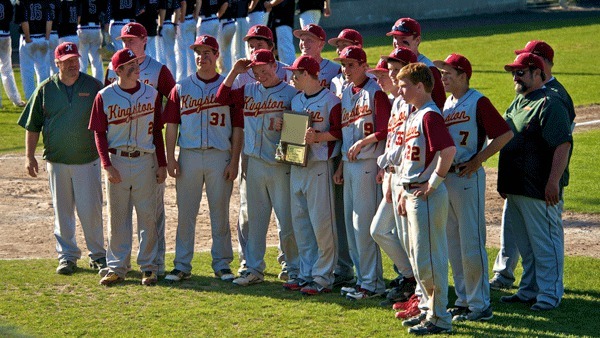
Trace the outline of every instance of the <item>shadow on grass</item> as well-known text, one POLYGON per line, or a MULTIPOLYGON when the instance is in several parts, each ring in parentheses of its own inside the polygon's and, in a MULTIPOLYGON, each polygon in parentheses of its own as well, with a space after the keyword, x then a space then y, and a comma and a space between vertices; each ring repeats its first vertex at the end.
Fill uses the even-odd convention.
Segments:
POLYGON ((33 337, 32 336, 22 333, 21 333, 19 328, 11 325, 7 325, 0 323, 0 337, 20 338, 31 337, 33 337))

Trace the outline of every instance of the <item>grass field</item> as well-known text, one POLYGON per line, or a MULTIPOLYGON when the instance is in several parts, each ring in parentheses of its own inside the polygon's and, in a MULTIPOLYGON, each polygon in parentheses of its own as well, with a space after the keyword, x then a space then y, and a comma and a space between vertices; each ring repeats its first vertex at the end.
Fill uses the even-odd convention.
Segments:
MULTIPOLYGON (((240 287, 212 278, 209 253, 197 254, 193 262, 194 268, 192 279, 173 286, 162 281, 155 287, 139 286, 140 273, 130 272, 124 284, 108 288, 98 285, 99 278, 95 272, 85 267, 71 277, 54 274, 56 260, 0 261, 0 269, 5 272, 0 287, 0 336, 37 336, 52 337, 75 336, 110 336, 127 337, 154 336, 223 337, 227 336, 326 337, 370 337, 409 336, 400 321, 394 318, 394 310, 379 306, 380 298, 356 302, 344 299, 338 292, 320 296, 307 297, 295 292, 285 291, 275 276, 276 248, 270 248, 266 261, 269 265, 265 283, 247 287, 240 287)), ((502 337, 527 336, 551 337, 566 336, 597 336, 600 326, 596 315, 600 300, 600 260, 580 257, 567 257, 565 264, 565 297, 558 310, 537 314, 521 305, 508 305, 498 302, 499 297, 510 293, 493 291, 491 297, 495 317, 487 323, 460 323, 454 325, 455 337, 477 336, 502 337)), ((391 278, 391 262, 385 259, 386 278, 391 278)), ((450 288, 450 305, 455 301, 454 290, 450 288)), ((490 250, 490 265, 496 251, 490 250)), ((167 261, 171 261, 173 255, 168 255, 167 261)))

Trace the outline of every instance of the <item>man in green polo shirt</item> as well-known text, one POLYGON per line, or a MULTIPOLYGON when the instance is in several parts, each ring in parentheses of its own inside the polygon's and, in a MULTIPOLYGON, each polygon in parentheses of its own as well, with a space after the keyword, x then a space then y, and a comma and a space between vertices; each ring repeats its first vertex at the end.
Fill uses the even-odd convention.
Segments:
POLYGON ((501 297, 500 301, 504 303, 523 303, 531 305, 531 310, 536 311, 550 310, 558 306, 563 296, 564 239, 562 221, 563 189, 565 185, 564 176, 569 160, 569 152, 573 142, 570 117, 564 111, 564 105, 560 96, 554 91, 543 86, 546 79, 544 63, 541 57, 531 53, 523 53, 518 55, 514 62, 505 66, 505 70, 512 73, 517 95, 505 114, 505 118, 514 133, 514 137, 500 152, 498 171, 498 191, 505 200, 502 224, 503 231, 511 231, 522 257, 523 273, 517 294, 501 297))
POLYGON ((41 132, 43 136, 44 150, 43 157, 46 163, 55 217, 54 228, 59 264, 56 271, 60 274, 73 274, 82 251, 77 247, 75 232, 75 207, 81 222, 87 246, 90 251, 90 267, 97 269, 106 267, 106 251, 104 247, 102 208, 101 168, 94 140, 94 134, 88 128, 92 105, 97 92, 102 88, 102 83, 90 76, 79 71, 79 55, 76 43, 64 42, 55 49, 55 62, 60 72, 48 78, 37 87, 26 106, 18 122, 26 131, 26 169, 30 176, 37 177, 39 166, 34 154, 41 132))

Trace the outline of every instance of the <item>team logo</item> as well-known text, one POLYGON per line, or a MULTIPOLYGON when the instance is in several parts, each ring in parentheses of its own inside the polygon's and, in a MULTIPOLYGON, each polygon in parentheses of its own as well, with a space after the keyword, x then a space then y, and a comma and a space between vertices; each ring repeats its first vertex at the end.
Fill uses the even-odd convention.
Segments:
POLYGON ((253 34, 259 34, 260 30, 260 26, 259 28, 258 26, 253 29, 253 34))
POLYGON ((201 43, 206 43, 207 41, 207 36, 203 36, 202 41, 201 39, 201 43))
POLYGON ((66 44, 65 49, 68 53, 69 52, 73 51, 73 44, 66 44))
POLYGON ((136 57, 135 56, 135 55, 132 50, 128 50, 127 52, 129 57, 132 58, 136 57))
POLYGON ((130 33, 130 31, 132 27, 133 26, 129 25, 125 27, 126 33, 130 33))
POLYGON ((304 29, 305 31, 309 31, 310 32, 312 28, 316 26, 315 24, 310 24, 304 27, 304 29))
POLYGON ((350 57, 351 54, 353 50, 352 48, 348 48, 344 51, 343 55, 344 53, 344 57, 350 57))

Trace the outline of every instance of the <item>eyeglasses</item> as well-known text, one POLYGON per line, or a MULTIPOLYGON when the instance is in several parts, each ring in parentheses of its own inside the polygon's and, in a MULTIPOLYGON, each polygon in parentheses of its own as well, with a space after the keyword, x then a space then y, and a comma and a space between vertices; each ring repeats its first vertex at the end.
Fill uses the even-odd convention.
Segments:
POLYGON ((526 74, 526 70, 515 70, 517 71, 512 71, 512 74, 513 76, 522 77, 526 74))

